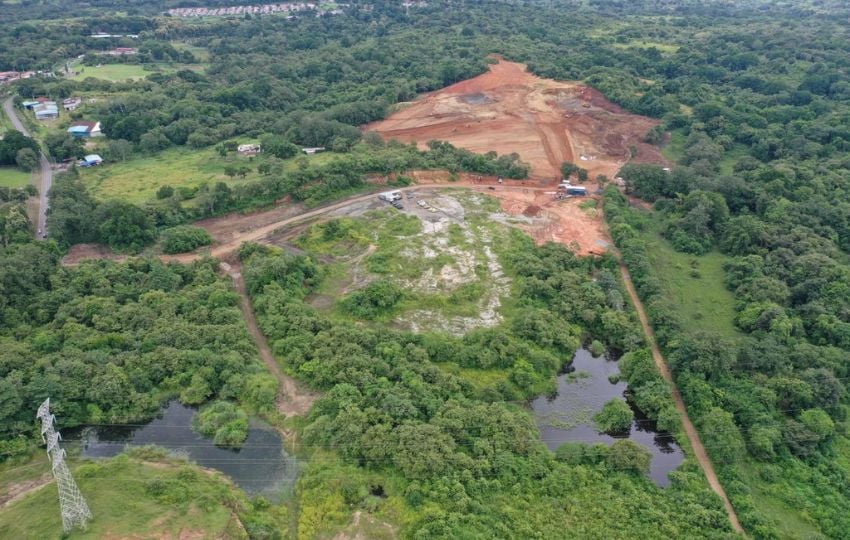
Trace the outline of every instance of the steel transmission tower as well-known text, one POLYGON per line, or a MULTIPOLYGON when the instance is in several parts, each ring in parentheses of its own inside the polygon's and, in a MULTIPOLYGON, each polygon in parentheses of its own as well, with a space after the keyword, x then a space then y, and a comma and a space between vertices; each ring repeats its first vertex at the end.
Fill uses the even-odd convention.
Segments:
POLYGON ((69 533, 76 525, 85 530, 88 519, 92 518, 91 512, 86 502, 74 480, 65 460, 65 451, 59 445, 61 437, 54 427, 55 416, 50 413, 49 397, 42 403, 37 412, 37 418, 41 420, 42 424, 41 434, 47 447, 47 453, 52 465, 52 470, 58 486, 61 516, 64 531, 69 533))

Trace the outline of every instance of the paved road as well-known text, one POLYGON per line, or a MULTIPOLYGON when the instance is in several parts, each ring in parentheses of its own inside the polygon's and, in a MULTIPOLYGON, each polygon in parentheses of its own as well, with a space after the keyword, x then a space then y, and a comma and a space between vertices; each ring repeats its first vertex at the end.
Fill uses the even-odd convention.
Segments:
MULTIPOLYGON (((41 181, 38 187, 39 191, 39 197, 37 227, 37 239, 43 239, 46 235, 47 230, 46 221, 46 217, 48 206, 48 194, 51 188, 53 176, 51 165, 44 153, 40 151, 40 159, 41 181)), ((10 119, 14 127, 23 134, 27 136, 31 136, 29 132, 18 117, 14 108, 13 99, 14 98, 10 97, 4 101, 3 106, 6 114, 10 119)))

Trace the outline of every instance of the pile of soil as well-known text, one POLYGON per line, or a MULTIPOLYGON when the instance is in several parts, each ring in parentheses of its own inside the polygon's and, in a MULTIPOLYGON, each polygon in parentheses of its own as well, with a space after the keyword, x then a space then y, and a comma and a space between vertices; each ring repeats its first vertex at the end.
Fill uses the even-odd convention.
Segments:
POLYGON ((631 159, 647 162, 665 163, 658 148, 643 142, 644 135, 660 121, 626 112, 609 101, 598 91, 580 83, 543 79, 528 72, 525 65, 500 59, 487 73, 428 94, 382 121, 367 125, 363 129, 377 131, 386 138, 407 142, 416 141, 422 148, 431 139, 445 140, 459 147, 480 153, 495 151, 501 155, 515 152, 531 165, 531 178, 538 181, 552 181, 560 177, 560 166, 565 161, 577 162, 588 171, 593 179, 602 173, 612 179, 621 166, 631 159), (637 157, 631 158, 632 148, 637 149, 637 157), (594 157, 578 162, 581 155, 594 157))
POLYGON ((523 215, 530 217, 537 217, 543 209, 536 205, 530 205, 523 211, 523 215))

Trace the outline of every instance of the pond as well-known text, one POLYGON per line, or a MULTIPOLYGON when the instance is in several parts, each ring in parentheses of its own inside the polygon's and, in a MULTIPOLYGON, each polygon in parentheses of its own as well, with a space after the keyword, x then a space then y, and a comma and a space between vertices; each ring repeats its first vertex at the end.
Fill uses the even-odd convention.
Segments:
POLYGON ((613 383, 608 379, 619 374, 618 362, 603 357, 594 358, 588 350, 582 348, 577 351, 568 369, 557 379, 557 394, 553 396, 540 396, 530 403, 540 429, 543 440, 553 451, 565 442, 602 443, 611 444, 620 438, 628 438, 646 447, 652 454, 650 475, 657 485, 665 487, 669 484, 668 473, 678 467, 684 459, 684 454, 670 433, 657 433, 656 425, 629 402, 636 417, 629 432, 612 436, 597 431, 592 418, 611 399, 624 396, 628 386, 625 381, 613 383))
POLYGON ((109 427, 88 427, 71 431, 68 440, 80 440, 82 456, 92 458, 111 457, 121 453, 127 446, 157 445, 179 455, 184 455, 200 466, 218 470, 226 475, 249 495, 260 494, 269 499, 277 501, 283 493, 293 486, 298 472, 297 462, 285 452, 280 434, 268 425, 252 419, 247 439, 240 449, 229 449, 216 446, 211 439, 205 438, 192 430, 192 420, 198 409, 185 406, 176 400, 170 402, 158 417, 144 425, 109 427))

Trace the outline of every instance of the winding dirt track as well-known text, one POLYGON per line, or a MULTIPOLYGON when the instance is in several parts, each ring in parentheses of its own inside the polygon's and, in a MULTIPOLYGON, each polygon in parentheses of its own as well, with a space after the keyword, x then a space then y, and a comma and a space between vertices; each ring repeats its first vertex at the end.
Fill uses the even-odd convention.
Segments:
MULTIPOLYGON (((258 326, 238 263, 233 262, 232 256, 243 242, 260 241, 283 227, 319 218, 358 202, 374 199, 375 193, 352 198, 272 222, 252 230, 232 235, 230 240, 207 251, 160 257, 163 261, 186 263, 210 256, 231 261, 222 264, 222 268, 230 275, 241 298, 241 308, 250 332, 256 343, 262 359, 280 383, 280 395, 278 403, 281 412, 287 416, 307 414, 317 396, 301 390, 295 380, 283 373, 273 355, 265 337, 258 326)), ((668 366, 657 345, 642 303, 633 286, 626 265, 620 261, 620 270, 628 293, 635 307, 657 367, 666 381, 671 384, 674 402, 680 413, 685 433, 689 440, 696 460, 700 465, 712 490, 720 497, 727 511, 731 525, 737 533, 746 534, 716 473, 694 425, 688 415, 686 407, 668 366)), ((509 185, 489 186, 476 182, 461 181, 451 183, 439 182, 402 188, 398 191, 439 189, 450 187, 463 187, 498 196, 507 192, 544 193, 552 187, 535 187, 523 185, 509 185)), ((91 258, 103 258, 94 253, 91 258)), ((241 219, 240 215, 233 219, 241 219)))
POLYGON ((221 267, 233 280, 235 288, 240 296, 240 307, 250 333, 257 346, 260 355, 269 370, 279 381, 279 393, 277 403, 278 410, 286 416, 299 416, 307 414, 311 408, 318 395, 301 389, 296 381, 281 370, 264 335, 260 329, 256 319, 241 271, 241 264, 232 262, 221 262, 221 267))
POLYGON ((634 305, 650 346, 652 355, 656 366, 665 380, 671 385, 674 402, 680 414, 684 430, 690 442, 695 457, 702 468, 709 484, 712 489, 722 500, 733 528, 738 534, 746 534, 720 481, 715 472, 711 461, 696 429, 689 417, 684 401, 678 388, 675 384, 670 370, 658 346, 643 305, 630 278, 627 266, 621 261, 619 265, 620 271, 628 293, 634 305))

